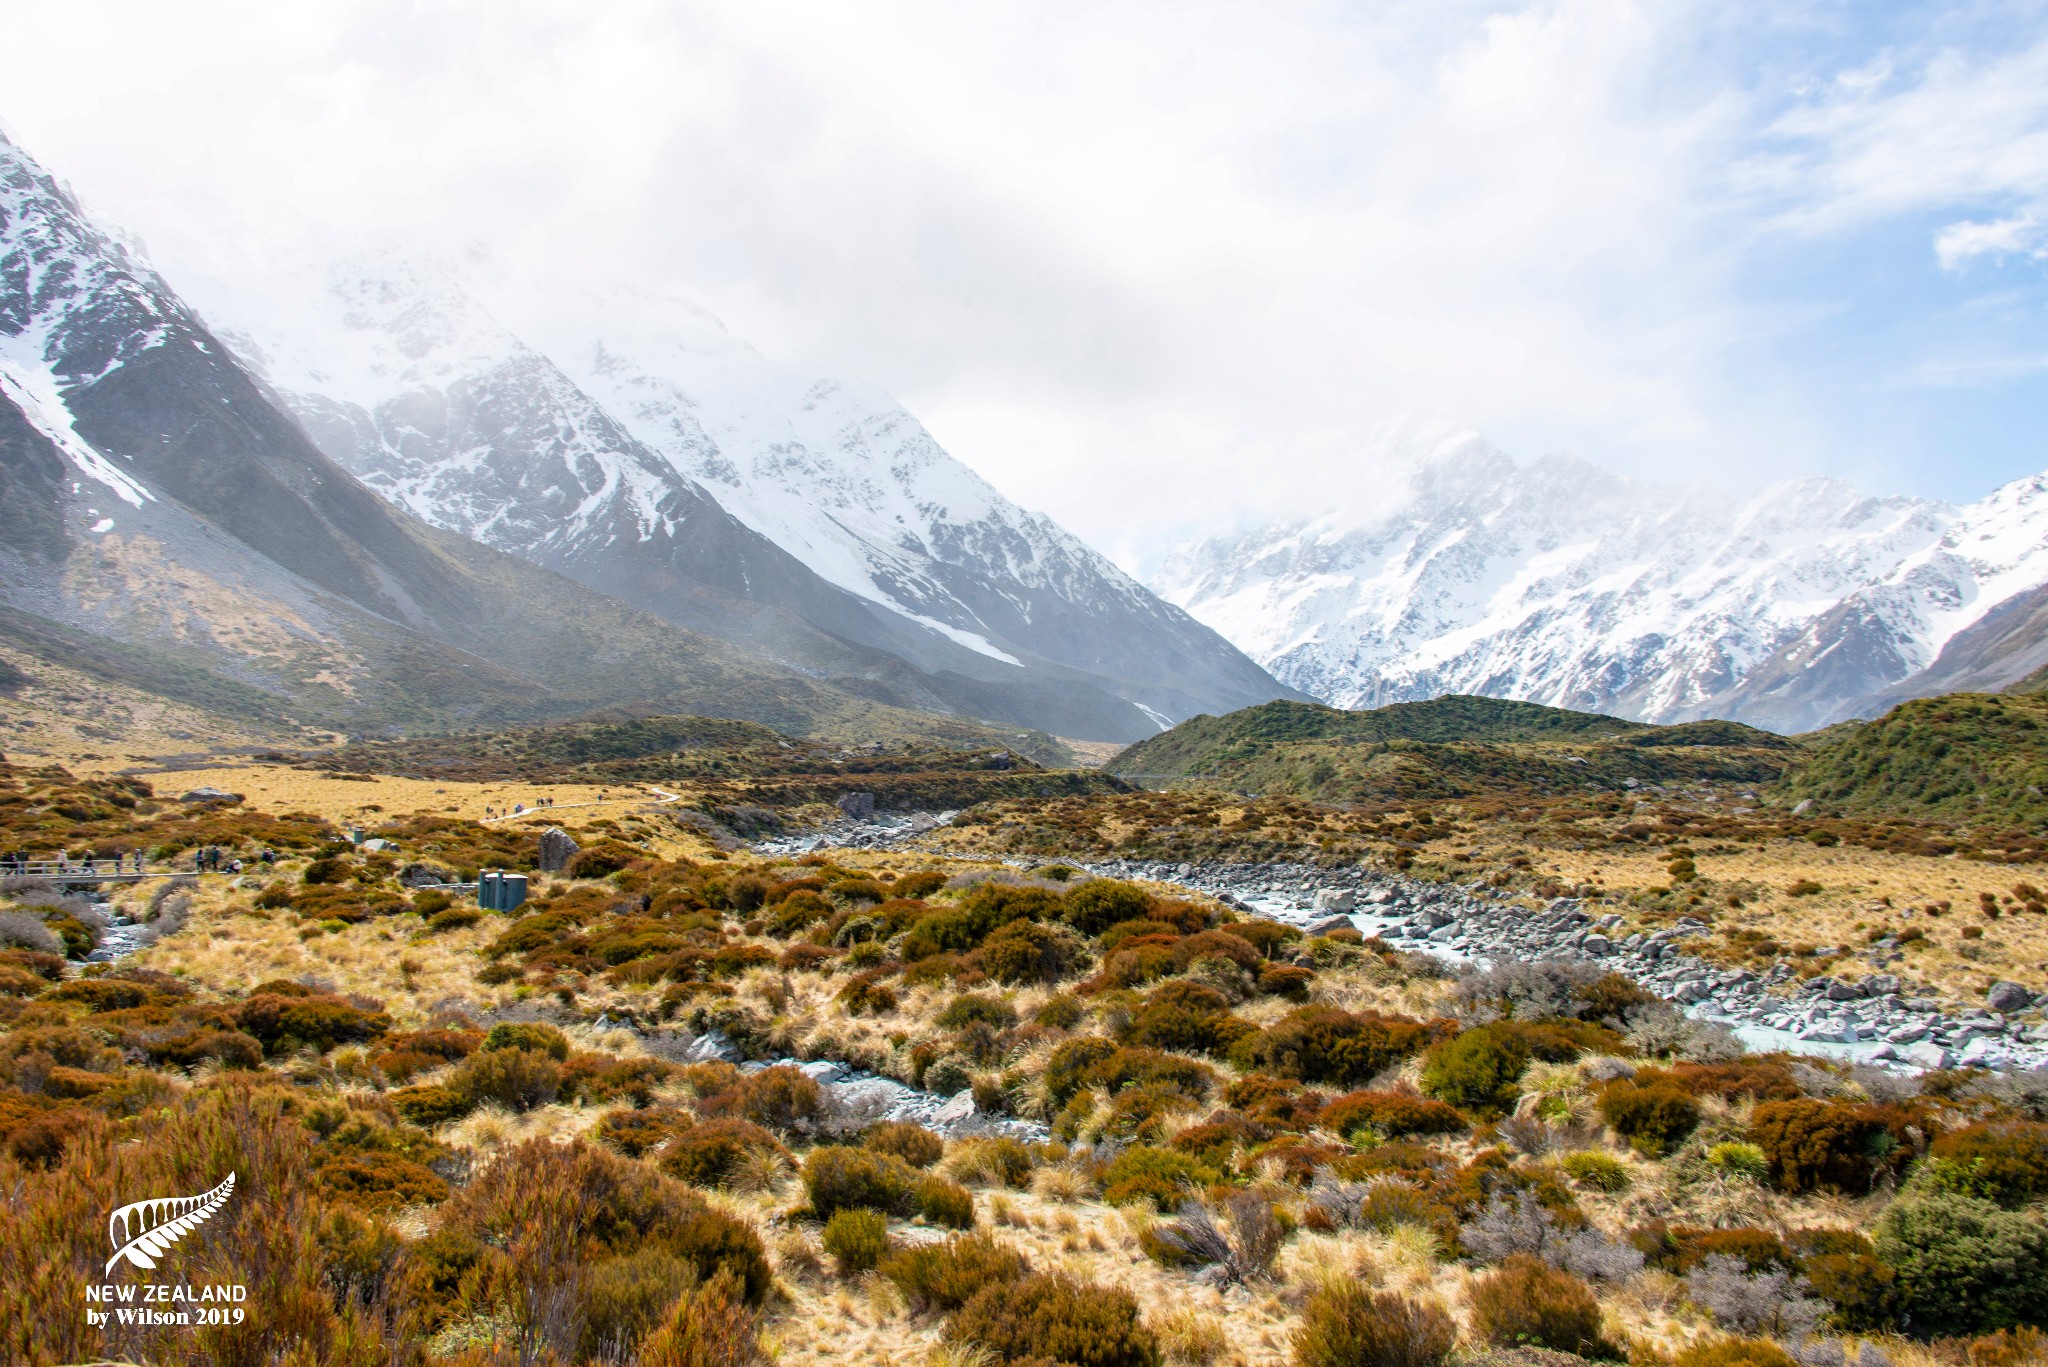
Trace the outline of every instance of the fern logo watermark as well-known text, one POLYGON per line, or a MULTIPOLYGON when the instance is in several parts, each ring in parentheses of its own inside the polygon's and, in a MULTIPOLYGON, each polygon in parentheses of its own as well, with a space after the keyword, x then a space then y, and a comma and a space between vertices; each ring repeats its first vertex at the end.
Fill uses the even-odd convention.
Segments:
POLYGON ((141 1270, 154 1270, 157 1260, 169 1247, 218 1212, 233 1193, 237 1176, 231 1172, 218 1186, 200 1195, 146 1199, 119 1207, 110 1214, 108 1222, 109 1241, 115 1251, 105 1267, 108 1274, 124 1260, 141 1270))

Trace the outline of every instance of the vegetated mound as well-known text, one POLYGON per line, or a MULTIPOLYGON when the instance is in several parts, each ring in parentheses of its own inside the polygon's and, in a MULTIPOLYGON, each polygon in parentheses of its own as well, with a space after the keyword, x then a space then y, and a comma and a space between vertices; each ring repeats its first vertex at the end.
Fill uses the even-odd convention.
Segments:
POLYGON ((1200 716, 1126 750, 1107 766, 1112 773, 1145 779, 1199 779, 1219 782, 1235 790, 1337 801, 1416 797, 1457 797, 1508 791, 1550 792, 1681 781, 1766 782, 1778 776, 1797 747, 1782 737, 1727 721, 1706 721, 1659 727, 1604 715, 1499 699, 1457 695, 1359 712, 1283 702, 1266 704, 1220 717, 1200 716))
POLYGON ((1817 805, 1846 812, 1883 812, 1959 818, 1985 817, 2016 821, 2048 815, 2048 695, 1960 693, 1904 702, 1873 722, 1837 730, 1785 775, 1776 795, 1792 803, 1811 798, 1817 805))
POLYGON ((943 738, 877 740, 857 745, 793 738, 762 725, 733 719, 670 715, 630 716, 606 713, 554 725, 395 740, 363 741, 301 763, 301 767, 444 780, 609 783, 693 783, 735 800, 774 807, 833 800, 850 791, 871 791, 883 808, 945 808, 1005 797, 1055 796, 1120 791, 1123 785, 1098 771, 1046 767, 1069 759, 1056 740, 1041 733, 996 733, 970 724, 956 726, 943 738))

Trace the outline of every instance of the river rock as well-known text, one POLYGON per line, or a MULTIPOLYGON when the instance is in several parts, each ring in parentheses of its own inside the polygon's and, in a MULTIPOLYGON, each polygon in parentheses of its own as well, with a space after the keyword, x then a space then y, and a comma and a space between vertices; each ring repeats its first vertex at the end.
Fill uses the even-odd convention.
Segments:
POLYGON ((436 866, 418 862, 408 864, 399 870, 397 877, 401 885, 410 888, 416 888, 451 882, 454 878, 453 872, 436 866))
POLYGON ((1987 991, 1986 998, 1988 1004, 1992 1009, 2002 1012, 2014 1012, 2024 1010, 2033 1003, 2034 997, 2030 991, 2016 982, 2003 980, 1996 983, 1987 991))
POLYGON ((938 1129, 960 1125, 976 1115, 976 1105, 971 1089, 963 1089, 944 1103, 932 1115, 931 1128, 938 1129))
POLYGON ((873 792, 850 792, 840 796, 835 804, 846 817, 863 821, 872 819, 875 813, 875 800, 873 792))
POLYGON ((690 1063, 719 1061, 737 1063, 743 1060, 744 1054, 734 1042, 720 1030, 712 1029, 701 1035, 688 1046, 684 1053, 684 1061, 690 1063))
POLYGON ((1325 888, 1318 891, 1314 899, 1314 910, 1320 913, 1349 913, 1356 907, 1356 894, 1350 890, 1325 888))
POLYGON ((1339 930, 1355 929, 1352 922, 1348 916, 1332 916, 1311 923, 1305 929, 1309 936, 1323 936, 1339 930))
POLYGON ((1950 1067, 1950 1055, 1948 1050, 1930 1040, 1909 1045, 1902 1053, 1903 1060, 1912 1067, 1928 1070, 1940 1070, 1950 1067))

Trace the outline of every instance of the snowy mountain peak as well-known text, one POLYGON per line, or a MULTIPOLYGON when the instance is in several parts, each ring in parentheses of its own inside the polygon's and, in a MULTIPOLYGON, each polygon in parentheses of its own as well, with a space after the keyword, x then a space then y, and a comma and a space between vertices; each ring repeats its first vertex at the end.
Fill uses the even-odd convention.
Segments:
POLYGON ((1483 693, 1667 721, 1719 714, 1795 730, 1836 720, 1930 666, 1950 641, 1999 605, 2048 581, 2048 477, 2026 477, 1965 508, 1908 497, 1872 498, 1839 479, 1788 480, 1741 502, 1704 488, 1654 487, 1611 476, 1579 461, 1553 457, 1522 466, 1476 440, 1439 443, 1369 521, 1338 514, 1195 543, 1168 557, 1152 586, 1246 649, 1283 681, 1342 706, 1366 706, 1460 692, 1483 693))
POLYGON ((915 417, 871 383, 768 360, 703 310, 627 289, 533 299, 501 292, 484 273, 374 252, 274 282, 256 274, 202 295, 208 312, 265 372, 328 455, 421 518, 543 563, 690 627, 740 633, 759 648, 812 668, 887 672, 906 662, 938 700, 1091 738, 1133 738, 1170 719, 1262 701, 1286 691, 1210 631, 1158 598, 1048 519, 1019 508, 941 447, 915 417))

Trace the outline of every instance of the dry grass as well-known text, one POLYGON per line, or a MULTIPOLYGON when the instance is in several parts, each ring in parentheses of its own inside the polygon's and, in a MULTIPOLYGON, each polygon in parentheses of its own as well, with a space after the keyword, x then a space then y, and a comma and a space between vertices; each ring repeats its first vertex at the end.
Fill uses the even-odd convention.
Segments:
MULTIPOLYGON (((2048 885, 2048 875, 2037 869, 1841 846, 1819 847, 1802 840, 1768 840, 1735 846, 1704 841, 1692 846, 1703 910, 1711 914, 1717 927, 1751 929, 1788 947, 1831 946, 1853 951, 1884 935, 1917 929, 1927 938, 1883 971, 1919 978, 1966 997, 1976 997, 2000 977, 2034 981, 2048 956, 2048 917, 2014 910, 1993 921, 1979 913, 1980 893, 2006 897, 2021 881, 2048 885), (1802 879, 1821 885, 1820 893, 1793 897, 1787 890, 1802 879), (1945 914, 1928 916, 1926 907, 1948 902, 1945 914), (1963 937, 1965 926, 1982 931, 1979 940, 1963 937)), ((1616 899, 1671 886, 1668 851, 1660 848, 1588 850, 1538 844, 1526 831, 1496 837, 1483 830, 1457 844, 1474 857, 1461 863, 1460 878, 1506 868, 1509 858, 1534 858, 1533 871, 1568 883, 1593 885, 1616 899)), ((1850 976, 1877 970, 1850 958, 1831 971, 1850 976)), ((1617 908, 1632 921, 1642 921, 1624 906, 1617 908)))

